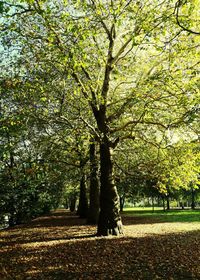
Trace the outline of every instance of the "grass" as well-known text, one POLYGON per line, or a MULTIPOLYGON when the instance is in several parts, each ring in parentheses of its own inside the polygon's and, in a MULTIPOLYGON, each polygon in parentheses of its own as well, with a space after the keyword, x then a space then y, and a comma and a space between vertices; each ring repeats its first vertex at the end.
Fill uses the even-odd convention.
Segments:
POLYGON ((183 210, 176 210, 162 211, 164 210, 158 207, 155 207, 154 211, 152 211, 152 208, 148 207, 145 208, 125 208, 123 212, 124 215, 139 217, 145 217, 149 219, 156 220, 154 219, 159 220, 162 222, 200 222, 200 210, 189 210, 191 209, 183 210))

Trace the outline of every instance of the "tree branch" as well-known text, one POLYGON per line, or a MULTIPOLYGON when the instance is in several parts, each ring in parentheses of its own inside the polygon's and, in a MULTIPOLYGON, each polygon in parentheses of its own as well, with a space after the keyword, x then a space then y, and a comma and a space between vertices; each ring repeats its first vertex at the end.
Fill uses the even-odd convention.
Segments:
POLYGON ((114 64, 118 59, 120 55, 124 52, 126 48, 132 40, 132 35, 124 44, 119 50, 118 52, 113 59, 112 63, 114 64))
POLYGON ((84 124, 90 128, 94 134, 95 135, 95 139, 98 139, 99 141, 100 137, 100 136, 92 125, 90 125, 81 115, 80 118, 84 123, 84 124))
POLYGON ((181 27, 183 30, 196 35, 200 35, 200 32, 197 32, 193 30, 187 28, 180 23, 179 18, 179 9, 181 6, 182 5, 181 0, 178 0, 175 6, 176 16, 176 21, 179 27, 181 27))
MULTIPOLYGON (((96 107, 97 105, 97 101, 94 89, 93 88, 90 84, 89 86, 92 96, 92 100, 95 105, 96 107)), ((92 79, 89 74, 87 70, 82 66, 81 67, 81 68, 83 71, 86 77, 89 81, 92 81, 92 79)))
POLYGON ((113 129, 112 128, 110 132, 112 133, 124 130, 127 127, 131 125, 135 125, 136 126, 138 124, 152 125, 159 126, 162 128, 167 129, 168 127, 161 123, 154 121, 149 121, 141 120, 145 113, 145 111, 138 120, 132 120, 127 122, 123 125, 117 128, 113 129))
POLYGON ((107 31, 109 32, 109 45, 108 49, 107 60, 105 68, 104 78, 102 87, 101 92, 101 96, 103 101, 101 105, 100 106, 100 110, 105 113, 106 109, 107 98, 107 94, 109 89, 110 75, 113 68, 112 63, 113 65, 113 51, 114 47, 115 31, 115 25, 114 22, 111 28, 111 31, 107 31))

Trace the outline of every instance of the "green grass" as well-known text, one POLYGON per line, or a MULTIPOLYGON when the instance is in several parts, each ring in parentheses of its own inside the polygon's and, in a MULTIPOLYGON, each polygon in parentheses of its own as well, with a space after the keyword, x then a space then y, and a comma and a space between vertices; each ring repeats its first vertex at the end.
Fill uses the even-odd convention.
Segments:
POLYGON ((200 222, 200 210, 188 210, 190 209, 184 210, 175 210, 163 211, 163 209, 158 207, 153 210, 152 212, 152 208, 148 207, 144 208, 125 208, 123 212, 123 214, 131 216, 140 216, 147 217, 150 219, 157 219, 163 222, 200 222))

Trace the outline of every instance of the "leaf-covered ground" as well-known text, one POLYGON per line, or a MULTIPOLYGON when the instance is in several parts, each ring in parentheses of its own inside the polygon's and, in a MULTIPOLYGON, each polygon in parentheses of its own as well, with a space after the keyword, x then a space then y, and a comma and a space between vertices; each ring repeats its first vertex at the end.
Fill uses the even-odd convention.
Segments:
POLYGON ((200 222, 190 223, 185 222, 179 223, 162 222, 158 219, 154 219, 145 217, 123 216, 124 230, 124 237, 95 237, 96 227, 85 225, 85 221, 80 219, 64 210, 59 210, 48 216, 36 219, 27 225, 17 226, 6 230, 0 231, 0 280, 44 279, 48 280, 55 279, 86 279, 90 280, 105 279, 123 279, 127 280, 152 279, 179 280, 186 279, 200 279, 200 222))

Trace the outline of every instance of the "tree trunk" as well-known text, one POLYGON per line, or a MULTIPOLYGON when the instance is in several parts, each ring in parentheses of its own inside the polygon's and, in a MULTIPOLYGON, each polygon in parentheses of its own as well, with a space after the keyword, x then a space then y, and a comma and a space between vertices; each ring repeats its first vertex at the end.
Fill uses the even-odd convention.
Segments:
POLYGON ((121 196, 120 197, 120 212, 122 212, 124 207, 125 200, 125 196, 123 195, 121 196))
POLYGON ((76 204, 77 198, 76 194, 72 194, 72 196, 70 198, 70 211, 73 212, 74 212, 76 208, 76 204))
POLYGON ((191 201, 192 199, 191 204, 191 209, 193 209, 194 211, 195 207, 195 192, 193 188, 191 190, 191 201))
POLYGON ((166 211, 165 205, 165 201, 164 197, 162 198, 163 204, 163 210, 166 211))
POLYGON ((148 207, 151 206, 150 199, 149 195, 147 198, 148 203, 147 201, 147 203, 148 205, 147 204, 148 207))
POLYGON ((160 198, 161 197, 157 196, 157 205, 159 208, 160 204, 160 198))
POLYGON ((154 197, 152 195, 152 211, 154 212, 155 205, 154 204, 154 197))
POLYGON ((100 178, 100 212, 99 216, 97 234, 98 236, 117 235, 123 233, 122 226, 121 218, 119 214, 119 198, 116 187, 114 183, 113 170, 112 158, 111 153, 111 148, 109 145, 108 141, 104 141, 104 142, 100 144, 100 169, 101 173, 100 178))
POLYGON ((167 210, 170 210, 170 201, 169 196, 168 194, 166 198, 167 202, 167 210))
POLYGON ((14 226, 16 224, 15 221, 15 215, 12 213, 11 212, 9 218, 8 223, 10 227, 14 226))
POLYGON ((86 190, 86 181, 85 176, 84 174, 81 178, 80 185, 80 191, 79 204, 77 214, 78 214, 80 218, 87 218, 88 208, 88 204, 86 190))
POLYGON ((95 143, 91 143, 90 146, 90 196, 88 216, 88 220, 87 220, 89 224, 97 224, 99 215, 99 189, 98 170, 98 165, 96 157, 96 150, 95 143))
POLYGON ((69 209, 69 201, 66 197, 65 204, 64 205, 65 209, 69 209))
POLYGON ((184 209, 184 202, 181 201, 180 204, 181 209, 182 208, 183 211, 184 209))

